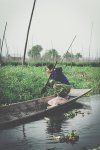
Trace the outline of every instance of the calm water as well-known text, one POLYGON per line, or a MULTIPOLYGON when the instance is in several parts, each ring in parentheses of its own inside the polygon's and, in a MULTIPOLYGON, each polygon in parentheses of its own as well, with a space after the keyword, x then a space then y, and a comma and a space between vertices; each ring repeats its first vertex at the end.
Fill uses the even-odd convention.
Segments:
POLYGON ((84 110, 84 118, 81 113, 71 119, 67 119, 65 118, 63 113, 62 113, 58 115, 53 114, 55 115, 53 117, 49 117, 50 120, 46 120, 44 119, 26 124, 15 127, 11 129, 1 130, 0 131, 0 150, 84 150, 85 147, 89 148, 94 147, 100 146, 100 95, 96 95, 89 97, 81 98, 79 102, 81 102, 85 104, 83 108, 81 108, 82 113, 84 110), (79 136, 79 140, 73 144, 64 142, 62 143, 51 140, 51 136, 56 134, 57 136, 61 133, 65 132, 68 130, 73 130, 73 129, 77 130, 77 132, 79 136))

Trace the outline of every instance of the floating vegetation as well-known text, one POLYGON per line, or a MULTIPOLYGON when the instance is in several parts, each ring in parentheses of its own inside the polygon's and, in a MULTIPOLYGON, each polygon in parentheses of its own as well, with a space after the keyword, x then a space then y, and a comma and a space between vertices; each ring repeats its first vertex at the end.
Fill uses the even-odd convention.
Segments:
POLYGON ((78 115, 76 114, 81 114, 83 118, 85 115, 86 114, 88 114, 89 116, 90 112, 89 111, 87 112, 82 112, 81 110, 75 109, 66 113, 64 113, 64 115, 67 119, 74 118, 76 116, 78 115))
POLYGON ((79 111, 75 109, 75 110, 70 111, 64 114, 66 118, 70 119, 68 118, 74 118, 77 114, 77 113, 81 112, 79 111))
POLYGON ((85 150, 100 150, 100 146, 96 147, 87 149, 85 150))
POLYGON ((57 142, 63 142, 70 143, 74 143, 79 140, 79 136, 77 135, 76 130, 71 130, 73 131, 69 131, 65 133, 63 133, 60 135, 55 136, 57 135, 53 135, 52 139, 56 141, 57 142))

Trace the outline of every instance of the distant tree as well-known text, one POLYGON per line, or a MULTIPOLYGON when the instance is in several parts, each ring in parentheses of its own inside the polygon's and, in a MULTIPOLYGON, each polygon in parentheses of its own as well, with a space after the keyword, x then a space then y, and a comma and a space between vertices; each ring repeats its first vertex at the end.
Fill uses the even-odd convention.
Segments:
POLYGON ((64 60, 69 61, 73 61, 74 60, 75 62, 76 59, 79 60, 79 58, 82 58, 82 55, 79 53, 78 53, 75 55, 72 53, 67 52, 67 53, 63 55, 64 60))
POLYGON ((41 58, 41 54, 40 53, 42 50, 42 46, 38 45, 36 45, 32 47, 28 52, 28 56, 34 60, 35 61, 40 59, 41 58))
POLYGON ((70 54, 67 50, 67 54, 66 52, 63 56, 65 58, 70 58, 71 56, 71 52, 70 54))
POLYGON ((48 60, 49 61, 53 61, 54 62, 60 59, 62 57, 58 54, 57 50, 53 49, 51 49, 47 51, 42 57, 43 59, 47 61, 48 60))
POLYGON ((67 51, 68 52, 63 55, 63 59, 67 61, 67 60, 70 61, 72 61, 70 60, 74 58, 74 54, 67 51))
POLYGON ((82 55, 79 53, 78 52, 75 56, 77 59, 82 58, 82 55))

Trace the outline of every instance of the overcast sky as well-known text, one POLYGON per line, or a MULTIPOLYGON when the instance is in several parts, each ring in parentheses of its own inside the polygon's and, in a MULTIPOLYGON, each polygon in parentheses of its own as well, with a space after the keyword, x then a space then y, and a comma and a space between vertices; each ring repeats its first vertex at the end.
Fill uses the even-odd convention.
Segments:
MULTIPOLYGON (((83 56, 88 57, 89 55, 89 47, 91 31, 92 30, 91 42, 90 47, 90 56, 92 57, 96 57, 100 55, 100 0, 38 0, 36 1, 35 10, 33 16, 29 37, 27 52, 33 45, 40 44, 43 48, 43 52, 44 52, 48 49, 55 48, 61 55, 65 53, 69 46, 75 35, 77 36, 72 47, 73 54, 78 52, 82 53, 83 56)), ((33 4, 34 0, 0 0, 0 37, 2 40, 5 25, 7 20, 7 22, 6 39, 9 50, 10 55, 21 55, 23 56, 26 36, 28 25, 33 4)), ((6 51, 5 43, 4 42, 3 53, 4 55, 6 51)))

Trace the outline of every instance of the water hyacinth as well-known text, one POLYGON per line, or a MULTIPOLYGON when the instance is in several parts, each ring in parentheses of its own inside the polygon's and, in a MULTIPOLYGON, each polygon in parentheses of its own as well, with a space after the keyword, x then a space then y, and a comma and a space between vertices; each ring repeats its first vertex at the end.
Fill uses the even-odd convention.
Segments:
POLYGON ((75 109, 66 113, 64 113, 64 116, 68 119, 73 118, 79 114, 81 114, 83 118, 85 115, 86 114, 88 114, 89 116, 90 112, 90 111, 85 112, 87 111, 83 112, 77 109, 75 109))
POLYGON ((96 147, 87 149, 88 150, 100 150, 100 146, 96 147))
POLYGON ((57 135, 55 136, 54 134, 52 139, 58 142, 62 142, 73 143, 77 141, 78 141, 79 137, 77 134, 76 130, 71 130, 73 131, 70 131, 63 133, 61 135, 57 135))

